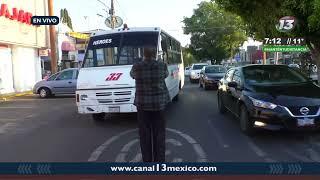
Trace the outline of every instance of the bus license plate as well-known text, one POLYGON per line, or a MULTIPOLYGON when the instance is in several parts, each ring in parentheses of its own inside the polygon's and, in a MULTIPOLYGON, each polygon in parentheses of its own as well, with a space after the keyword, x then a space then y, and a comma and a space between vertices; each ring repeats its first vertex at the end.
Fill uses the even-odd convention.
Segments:
POLYGON ((298 121, 298 126, 311 126, 315 124, 314 121, 314 119, 306 118, 302 118, 304 119, 296 119, 298 120, 297 123, 298 121))
POLYGON ((120 111, 120 107, 119 106, 117 107, 109 107, 109 112, 112 113, 119 113, 120 111))

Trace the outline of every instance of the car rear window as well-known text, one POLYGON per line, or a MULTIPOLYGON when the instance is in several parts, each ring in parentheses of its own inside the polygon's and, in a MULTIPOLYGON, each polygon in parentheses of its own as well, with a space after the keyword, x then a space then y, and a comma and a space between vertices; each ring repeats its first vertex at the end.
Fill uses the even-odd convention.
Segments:
POLYGON ((208 66, 206 65, 194 65, 192 69, 195 70, 197 70, 202 69, 204 66, 208 66))

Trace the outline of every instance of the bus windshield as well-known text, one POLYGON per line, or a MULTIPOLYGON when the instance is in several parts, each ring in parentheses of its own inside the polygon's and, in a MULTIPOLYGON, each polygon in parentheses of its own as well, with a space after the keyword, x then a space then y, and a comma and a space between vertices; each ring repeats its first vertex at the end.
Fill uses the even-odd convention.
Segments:
POLYGON ((122 33, 108 34, 99 36, 91 37, 87 50, 83 65, 83 67, 95 67, 117 65, 131 65, 137 62, 142 60, 143 56, 143 48, 148 47, 157 48, 159 32, 125 32, 127 33, 122 33))

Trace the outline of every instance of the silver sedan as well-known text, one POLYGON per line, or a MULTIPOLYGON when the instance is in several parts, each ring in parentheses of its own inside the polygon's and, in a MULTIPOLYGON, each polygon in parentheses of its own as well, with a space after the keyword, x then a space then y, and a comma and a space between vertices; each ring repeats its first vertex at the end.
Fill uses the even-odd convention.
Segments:
POLYGON ((69 68, 71 69, 66 69, 50 76, 47 80, 43 80, 39 82, 34 85, 33 92, 34 94, 38 94, 42 98, 46 98, 52 95, 67 94, 75 94, 77 83, 77 79, 79 71, 77 68, 69 68))

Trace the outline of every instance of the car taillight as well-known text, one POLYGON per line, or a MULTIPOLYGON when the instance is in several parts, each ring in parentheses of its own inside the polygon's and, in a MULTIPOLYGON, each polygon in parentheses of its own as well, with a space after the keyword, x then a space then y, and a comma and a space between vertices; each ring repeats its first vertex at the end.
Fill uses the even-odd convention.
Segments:
POLYGON ((80 99, 79 96, 80 98, 79 94, 76 94, 76 102, 79 102, 80 100, 80 99))

